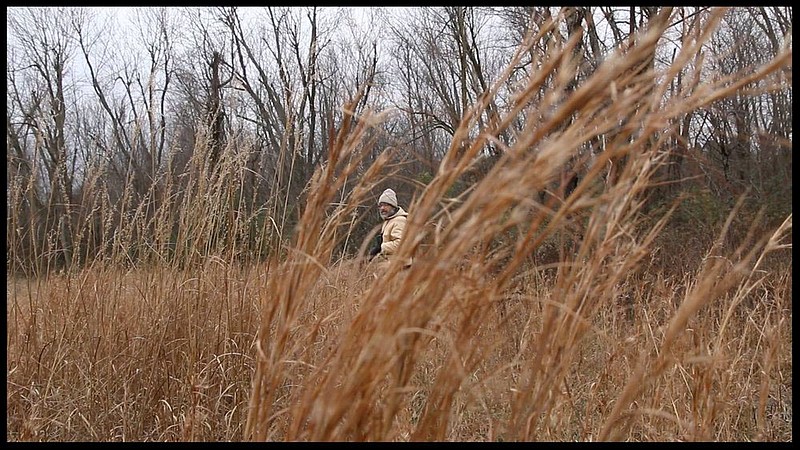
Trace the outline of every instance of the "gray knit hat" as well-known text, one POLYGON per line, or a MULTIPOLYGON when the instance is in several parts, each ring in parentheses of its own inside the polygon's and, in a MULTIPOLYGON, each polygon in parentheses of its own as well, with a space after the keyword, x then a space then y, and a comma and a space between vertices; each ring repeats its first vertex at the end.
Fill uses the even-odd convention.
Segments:
POLYGON ((397 194, 391 189, 386 189, 379 198, 378 203, 386 203, 394 207, 398 207, 397 194))

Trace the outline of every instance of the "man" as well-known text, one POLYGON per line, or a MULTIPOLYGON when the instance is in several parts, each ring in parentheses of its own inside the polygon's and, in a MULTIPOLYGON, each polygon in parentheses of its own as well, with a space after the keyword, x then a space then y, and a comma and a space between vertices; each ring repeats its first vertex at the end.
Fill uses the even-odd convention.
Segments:
MULTIPOLYGON (((378 203, 379 215, 383 221, 376 245, 372 247, 369 253, 370 261, 375 261, 379 272, 384 272, 388 267, 391 260, 396 253, 404 234, 408 213, 398 204, 396 192, 391 189, 386 189, 379 198, 378 203)), ((403 268, 409 267, 413 261, 412 258, 406 258, 403 262, 403 268)))

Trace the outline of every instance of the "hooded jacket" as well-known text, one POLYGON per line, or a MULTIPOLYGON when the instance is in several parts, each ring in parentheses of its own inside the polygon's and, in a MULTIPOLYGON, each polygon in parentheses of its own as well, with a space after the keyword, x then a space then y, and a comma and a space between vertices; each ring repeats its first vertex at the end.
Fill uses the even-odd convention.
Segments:
MULTIPOLYGON (((397 250, 404 235, 408 213, 401 207, 397 207, 397 211, 383 222, 381 229, 382 238, 381 251, 380 256, 387 261, 390 261, 397 250)), ((407 267, 411 265, 414 259, 408 257, 403 265, 407 267)))

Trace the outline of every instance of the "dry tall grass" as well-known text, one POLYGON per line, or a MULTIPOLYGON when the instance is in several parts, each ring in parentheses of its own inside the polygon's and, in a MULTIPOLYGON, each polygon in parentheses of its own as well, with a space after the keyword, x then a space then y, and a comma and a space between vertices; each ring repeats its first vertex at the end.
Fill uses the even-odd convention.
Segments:
MULTIPOLYGON (((35 279, 8 278, 7 439, 12 440, 155 440, 423 441, 792 440, 791 273, 791 215, 778 229, 744 236, 733 249, 723 245, 727 226, 703 259, 667 270, 658 264, 656 241, 668 217, 643 217, 641 205, 665 154, 661 145, 671 119, 738 90, 747 80, 698 85, 661 105, 662 92, 680 66, 695 57, 703 37, 684 46, 674 65, 662 73, 645 72, 627 79, 664 31, 665 20, 654 20, 654 26, 625 55, 611 58, 573 92, 564 89, 573 73, 570 43, 541 62, 542 71, 518 89, 514 108, 475 138, 470 135, 493 90, 466 116, 438 173, 408 208, 411 216, 401 254, 413 254, 416 262, 408 271, 393 270, 376 282, 362 259, 330 261, 357 204, 373 203, 368 195, 388 159, 375 163, 343 202, 335 197, 370 147, 363 133, 382 116, 368 115, 345 125, 328 159, 307 188, 307 204, 287 256, 262 266, 242 267, 232 260, 214 256, 192 265, 123 269, 99 262, 82 271, 35 279), (616 135, 568 199, 541 204, 535 194, 546 187, 585 141, 614 131, 616 135), (456 200, 445 194, 458 177, 471 169, 487 141, 500 145, 497 137, 517 115, 525 115, 528 124, 485 177, 456 200), (608 158, 627 161, 616 184, 604 185, 599 178, 608 158), (544 266, 535 258, 544 245, 566 243, 557 264, 544 266), (540 104, 531 101, 549 76, 556 85, 540 104)), ((791 63, 791 50, 750 77, 761 80, 791 63)))

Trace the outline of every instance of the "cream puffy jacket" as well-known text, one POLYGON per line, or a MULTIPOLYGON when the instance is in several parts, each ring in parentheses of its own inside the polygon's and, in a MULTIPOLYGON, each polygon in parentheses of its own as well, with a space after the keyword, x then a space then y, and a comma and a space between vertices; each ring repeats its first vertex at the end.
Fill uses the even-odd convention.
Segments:
MULTIPOLYGON (((384 221, 381 228, 382 238, 381 251, 379 255, 388 262, 396 252, 404 235, 408 214, 402 207, 398 207, 397 212, 392 216, 384 221)), ((402 266, 409 266, 413 263, 413 258, 407 258, 402 266)))

